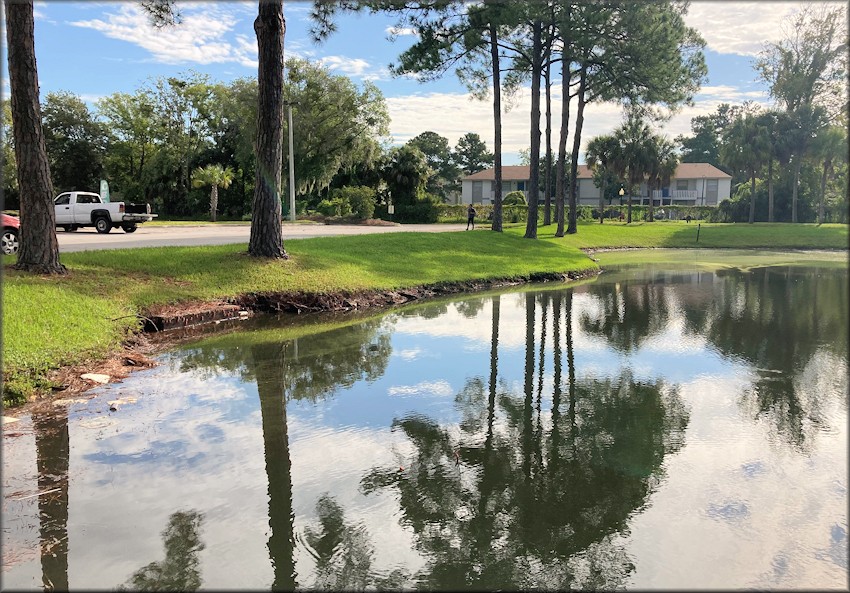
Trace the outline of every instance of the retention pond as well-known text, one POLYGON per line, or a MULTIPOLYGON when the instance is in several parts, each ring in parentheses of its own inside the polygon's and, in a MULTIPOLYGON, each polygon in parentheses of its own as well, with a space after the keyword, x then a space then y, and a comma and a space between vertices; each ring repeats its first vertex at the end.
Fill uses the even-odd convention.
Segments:
POLYGON ((414 588, 425 589, 758 588, 845 589, 848 581, 847 528, 848 275, 846 263, 794 265, 713 265, 679 253, 676 263, 609 267, 599 278, 576 285, 539 286, 428 302, 376 314, 251 319, 232 332, 213 334, 160 355, 160 365, 72 400, 61 400, 3 427, 2 583, 4 589, 312 589, 414 588))

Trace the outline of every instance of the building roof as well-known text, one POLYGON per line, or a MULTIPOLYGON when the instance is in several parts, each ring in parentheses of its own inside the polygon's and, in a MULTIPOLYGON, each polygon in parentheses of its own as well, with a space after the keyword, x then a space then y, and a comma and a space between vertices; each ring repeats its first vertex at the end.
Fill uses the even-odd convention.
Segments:
POLYGON ((709 178, 726 178, 731 179, 731 175, 727 174, 713 165, 706 163, 680 163, 677 168, 674 178, 680 179, 709 178))
MULTIPOLYGON (((732 177, 709 163, 680 163, 673 178, 680 179, 711 178, 709 179, 730 178, 732 177)), ((502 166, 502 179, 506 181, 521 181, 529 179, 530 166, 525 165, 518 166, 502 166)), ((496 174, 493 167, 462 178, 463 181, 493 180, 496 174)), ((578 179, 592 179, 592 172, 588 166, 579 164, 578 169, 578 179)))

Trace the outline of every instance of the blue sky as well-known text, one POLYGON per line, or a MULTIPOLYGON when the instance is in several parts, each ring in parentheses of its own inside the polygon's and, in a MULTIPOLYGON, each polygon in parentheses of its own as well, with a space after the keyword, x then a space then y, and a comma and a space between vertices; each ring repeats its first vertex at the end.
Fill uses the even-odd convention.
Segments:
MULTIPOLYGON (((84 2, 52 1, 35 3, 37 61, 42 101, 47 92, 62 90, 73 92, 90 103, 115 92, 133 92, 150 77, 177 75, 192 70, 209 75, 215 82, 256 76, 257 58, 253 21, 257 11, 257 2, 178 2, 184 18, 180 26, 162 30, 153 29, 135 2, 84 2)), ((390 38, 395 19, 381 15, 351 15, 338 18, 338 31, 319 46, 310 41, 310 2, 286 2, 285 54, 321 62, 334 73, 351 77, 356 82, 370 80, 382 90, 390 110, 392 143, 400 144, 429 129, 447 137, 453 146, 465 132, 478 132, 492 150, 492 109, 489 101, 473 101, 453 73, 425 85, 413 79, 390 77, 387 67, 416 37, 403 31, 392 42, 390 38)), ((692 107, 687 107, 657 130, 670 136, 690 132, 690 118, 714 111, 720 102, 739 103, 748 100, 769 105, 768 91, 753 68, 753 60, 766 42, 776 42, 788 35, 782 20, 802 6, 795 2, 696 1, 692 2, 686 21, 707 40, 708 78, 692 107)), ((529 147, 529 93, 526 88, 514 101, 512 109, 503 117, 504 164, 518 164, 520 150, 529 147)), ((582 139, 608 132, 622 122, 622 109, 613 103, 588 106, 582 139)), ((8 96, 8 73, 3 59, 3 95, 8 96)), ((558 108, 553 108, 553 129, 559 129, 558 108)), ((560 102, 560 93, 553 88, 553 101, 560 102)))

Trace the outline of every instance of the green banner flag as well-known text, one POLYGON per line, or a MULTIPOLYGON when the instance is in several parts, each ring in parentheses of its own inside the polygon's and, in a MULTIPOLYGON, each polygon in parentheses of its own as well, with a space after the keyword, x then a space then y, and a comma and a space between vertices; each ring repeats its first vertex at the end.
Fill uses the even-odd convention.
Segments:
POLYGON ((109 187, 107 181, 102 179, 100 182, 100 197, 103 202, 110 202, 109 187))

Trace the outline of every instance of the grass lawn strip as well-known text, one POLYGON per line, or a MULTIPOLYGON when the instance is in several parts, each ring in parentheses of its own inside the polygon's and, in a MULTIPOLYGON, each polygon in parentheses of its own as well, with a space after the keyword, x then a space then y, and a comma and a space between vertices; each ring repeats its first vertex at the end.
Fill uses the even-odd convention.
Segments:
POLYGON ((702 224, 696 241, 697 224, 684 223, 580 224, 578 234, 554 238, 555 225, 538 228, 538 241, 524 240, 524 225, 509 226, 504 232, 404 233, 284 240, 290 260, 257 260, 246 255, 244 244, 198 247, 165 247, 66 253, 60 258, 70 271, 66 277, 40 277, 11 270, 14 258, 6 258, 3 298, 3 346, 4 404, 20 403, 50 388, 49 370, 103 359, 118 350, 141 327, 138 315, 157 307, 228 299, 252 293, 325 295, 388 291, 446 283, 521 278, 548 273, 585 273, 599 266, 580 249, 667 247, 679 248, 720 247, 787 249, 847 249, 848 225, 762 225, 702 224))

